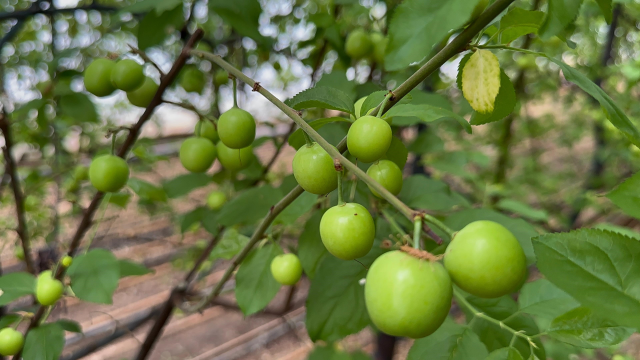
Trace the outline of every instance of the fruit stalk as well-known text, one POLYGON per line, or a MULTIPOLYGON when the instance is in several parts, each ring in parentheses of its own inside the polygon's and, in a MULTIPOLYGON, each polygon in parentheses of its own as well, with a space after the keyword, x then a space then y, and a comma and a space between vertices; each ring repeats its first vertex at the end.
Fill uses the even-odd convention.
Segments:
MULTIPOLYGON (((161 104, 164 91, 172 84, 190 56, 190 51, 202 37, 205 32, 201 29, 197 29, 185 45, 173 65, 170 71, 160 84, 158 89, 151 102, 147 107, 135 125, 131 127, 128 135, 118 152, 117 155, 123 158, 127 155, 135 143, 138 137, 142 127, 151 117, 157 106, 161 104)), ((93 216, 99 207, 104 195, 102 192, 97 192, 94 196, 81 221, 71 241, 67 255, 71 256, 75 255, 85 234, 93 223, 93 216)), ((45 307, 40 306, 30 323, 27 332, 38 325, 44 313, 45 307)), ((55 276, 56 279, 61 279, 66 269, 60 265, 57 270, 55 276)), ((22 354, 18 353, 12 358, 15 360, 20 360, 22 354)))
POLYGON ((344 170, 343 168, 339 161, 335 160, 335 167, 337 174, 338 180, 337 184, 338 184, 337 188, 338 200, 338 205, 341 205, 345 203, 343 199, 343 183, 342 185, 343 179, 344 170))
POLYGON ((415 216, 414 221, 413 243, 414 248, 418 250, 420 249, 421 234, 422 228, 422 216, 418 215, 419 216, 415 216))

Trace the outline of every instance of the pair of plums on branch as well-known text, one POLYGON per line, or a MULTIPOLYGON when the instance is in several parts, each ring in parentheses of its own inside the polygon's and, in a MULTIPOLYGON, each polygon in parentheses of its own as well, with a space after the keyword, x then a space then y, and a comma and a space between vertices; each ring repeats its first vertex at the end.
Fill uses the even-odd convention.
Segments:
POLYGON ((182 165, 191 172, 198 173, 206 172, 211 166, 217 157, 223 167, 231 171, 238 171, 247 167, 251 162, 253 158, 252 144, 255 139, 256 125, 254 117, 248 112, 235 106, 220 116, 216 124, 208 120, 202 120, 196 125, 195 136, 188 138, 182 143, 179 154, 182 165))

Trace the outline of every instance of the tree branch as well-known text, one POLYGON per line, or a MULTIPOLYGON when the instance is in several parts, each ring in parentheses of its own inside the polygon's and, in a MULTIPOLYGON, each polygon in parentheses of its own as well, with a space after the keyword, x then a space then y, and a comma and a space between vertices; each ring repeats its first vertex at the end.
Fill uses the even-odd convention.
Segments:
POLYGON ((24 199, 24 195, 20 186, 20 180, 17 173, 17 167, 11 152, 14 144, 8 117, 4 108, 0 113, 0 130, 4 137, 5 145, 2 149, 5 161, 5 172, 10 176, 10 182, 14 196, 16 213, 18 225, 16 231, 21 241, 24 252, 24 260, 26 265, 27 271, 33 274, 37 274, 37 270, 31 253, 31 249, 25 215, 24 199))
MULTIPOLYGON (((123 158, 128 154, 138 137, 142 127, 151 117, 157 106, 161 104, 164 92, 173 82, 184 65, 189 56, 191 50, 203 35, 203 30, 197 29, 185 45, 166 77, 162 80, 154 97, 141 116, 135 125, 131 127, 127 137, 118 152, 117 155, 123 158)), ((69 256, 74 256, 80 245, 82 238, 93 222, 93 216, 98 208, 105 193, 97 192, 94 196, 91 203, 87 209, 75 233, 69 246, 68 253, 69 256)), ((27 331, 37 326, 43 315, 45 307, 41 305, 36 314, 32 319, 30 323, 27 331)), ((60 265, 56 273, 56 278, 61 279, 64 274, 65 268, 60 265)), ((15 360, 20 360, 20 352, 12 358, 15 360)))

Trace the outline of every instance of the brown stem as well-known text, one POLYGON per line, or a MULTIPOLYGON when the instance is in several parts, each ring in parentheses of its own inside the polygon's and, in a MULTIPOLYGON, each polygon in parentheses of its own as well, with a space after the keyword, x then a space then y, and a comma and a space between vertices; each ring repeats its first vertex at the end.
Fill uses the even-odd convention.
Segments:
POLYGON ((11 186, 14 196, 16 213, 18 225, 16 231, 21 241, 24 252, 24 259, 28 273, 37 274, 37 270, 33 259, 31 255, 31 250, 29 237, 26 223, 24 201, 24 196, 20 185, 20 181, 17 172, 17 167, 11 152, 14 145, 12 134, 8 117, 4 108, 0 114, 0 128, 5 140, 5 146, 2 148, 5 161, 5 172, 9 174, 11 186))
MULTIPOLYGON (((150 118, 157 106, 161 104, 164 91, 171 85, 184 65, 189 56, 189 52, 203 35, 203 30, 197 29, 185 45, 166 77, 162 80, 154 97, 135 125, 131 127, 128 135, 118 152, 117 155, 124 158, 133 146, 138 137, 142 127, 150 118)), ((105 193, 97 192, 94 196, 81 221, 75 233, 69 246, 68 255, 73 256, 79 247, 83 236, 90 227, 93 221, 93 217, 100 204, 105 193)), ((32 318, 27 331, 37 326, 42 317, 45 307, 40 306, 36 315, 32 318)), ((56 274, 56 279, 61 279, 65 271, 65 267, 58 267, 56 274)), ((20 360, 20 352, 13 357, 14 360, 20 360)))
POLYGON ((296 124, 292 123, 287 133, 283 138, 281 142, 276 145, 276 150, 274 154, 263 170, 263 171, 260 177, 254 181, 252 185, 257 185, 260 181, 264 180, 266 176, 272 167, 275 163, 284 146, 287 142, 290 135, 294 132, 296 128, 296 124))

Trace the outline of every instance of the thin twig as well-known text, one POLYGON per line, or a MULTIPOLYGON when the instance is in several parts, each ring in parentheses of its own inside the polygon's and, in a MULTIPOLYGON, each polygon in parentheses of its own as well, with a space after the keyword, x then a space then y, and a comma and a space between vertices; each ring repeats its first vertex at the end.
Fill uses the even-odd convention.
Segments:
POLYGON ((128 45, 132 53, 139 55, 145 62, 149 63, 156 68, 160 75, 160 79, 162 80, 166 75, 159 66, 158 64, 148 57, 148 55, 143 51, 129 44, 128 45))
MULTIPOLYGON (((171 70, 160 84, 154 97, 141 116, 136 124, 132 126, 127 137, 118 152, 117 155, 123 158, 126 156, 135 143, 140 133, 142 127, 151 117, 157 106, 161 104, 164 92, 173 82, 184 65, 189 56, 189 52, 203 35, 202 29, 197 29, 182 49, 182 51, 174 63, 171 70)), ((105 193, 97 192, 94 196, 79 225, 69 246, 68 253, 69 256, 74 256, 80 245, 82 238, 93 222, 93 216, 98 208, 105 193)), ((45 307, 40 306, 36 314, 32 319, 27 331, 38 325, 44 312, 45 307)), ((56 279, 61 279, 64 274, 65 268, 59 266, 56 275, 56 279)), ((14 360, 19 360, 21 355, 20 352, 13 357, 14 360)))
POLYGON ((27 271, 33 274, 37 274, 37 270, 31 253, 31 249, 25 214, 24 199, 24 195, 20 186, 20 180, 17 173, 17 167, 12 154, 12 149, 14 144, 8 116, 3 106, 0 115, 0 130, 4 137, 5 145, 2 149, 5 161, 5 171, 10 177, 10 182, 14 196, 16 213, 18 225, 16 231, 21 241, 24 252, 24 260, 26 265, 27 271))

